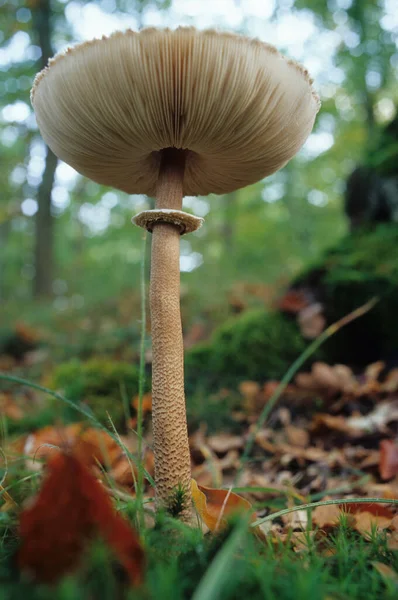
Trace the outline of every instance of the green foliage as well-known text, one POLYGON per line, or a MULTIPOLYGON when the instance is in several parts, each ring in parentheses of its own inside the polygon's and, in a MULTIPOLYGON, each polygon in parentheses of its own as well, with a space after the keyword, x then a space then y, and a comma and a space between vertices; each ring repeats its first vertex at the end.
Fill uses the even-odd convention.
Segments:
POLYGON ((304 350, 306 343, 302 338, 294 321, 290 318, 274 312, 269 313, 264 310, 253 310, 231 320, 216 330, 209 342, 195 347, 187 353, 185 362, 186 380, 188 395, 197 387, 209 390, 224 387, 235 387, 238 382, 245 379, 263 382, 267 379, 277 379, 281 377, 293 361, 304 350))
POLYGON ((249 597, 253 600, 273 599, 286 600, 323 600, 327 598, 358 600, 395 600, 396 594, 393 582, 386 581, 373 566, 374 561, 398 570, 398 553, 387 549, 385 534, 374 535, 367 542, 355 532, 341 525, 333 536, 319 545, 308 536, 307 546, 297 553, 287 544, 260 544, 252 534, 240 531, 242 524, 237 524, 217 535, 203 537, 199 529, 186 527, 172 519, 166 519, 156 527, 146 532, 144 541, 147 555, 147 570, 144 587, 128 591, 123 575, 114 563, 112 557, 101 544, 94 544, 78 574, 64 579, 57 587, 35 586, 28 581, 19 581, 10 553, 4 558, 4 546, 12 535, 10 529, 2 539, 0 569, 0 582, 3 600, 17 600, 28 597, 32 600, 71 600, 93 597, 99 600, 110 600, 117 597, 121 600, 153 600, 160 598, 167 600, 188 600, 195 597, 196 590, 207 589, 213 593, 208 598, 222 600, 236 600, 249 597))
POLYGON ((56 367, 50 382, 50 387, 62 390, 66 397, 75 402, 83 402, 87 404, 97 419, 104 423, 108 421, 107 413, 109 413, 115 426, 120 427, 124 425, 126 413, 125 400, 128 408, 132 397, 138 394, 139 378, 139 372, 137 366, 101 358, 93 358, 83 363, 75 359, 56 367))
POLYGON ((195 431, 200 425, 205 424, 207 434, 212 434, 221 431, 228 431, 232 433, 241 433, 241 424, 234 419, 232 414, 235 409, 238 410, 242 408, 242 397, 235 391, 228 391, 228 393, 209 393, 206 387, 207 381, 203 380, 197 382, 197 387, 194 393, 187 396, 187 416, 189 431, 195 431))
MULTIPOLYGON (((321 359, 330 363, 341 362, 357 366, 368 364, 374 360, 391 358, 398 348, 398 322, 396 318, 396 308, 398 302, 398 228, 394 224, 383 224, 371 230, 362 230, 346 237, 294 281, 294 287, 309 287, 322 303, 328 324, 333 323, 365 303, 375 295, 381 300, 369 313, 345 327, 332 336, 314 356, 315 361, 321 359)), ((218 390, 224 387, 236 388, 238 382, 245 379, 263 382, 267 379, 280 379, 294 360, 300 355, 308 343, 301 335, 294 318, 283 314, 261 310, 250 310, 231 320, 216 330, 210 341, 196 346, 187 352, 185 364, 188 400, 188 412, 197 420, 212 421, 206 417, 207 405, 201 414, 196 396, 212 390, 218 390)))

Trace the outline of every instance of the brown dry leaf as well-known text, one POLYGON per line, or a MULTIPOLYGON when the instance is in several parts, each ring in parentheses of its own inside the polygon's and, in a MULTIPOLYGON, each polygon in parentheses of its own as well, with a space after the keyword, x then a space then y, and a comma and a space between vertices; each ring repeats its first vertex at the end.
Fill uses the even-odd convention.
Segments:
MULTIPOLYGON (((123 454, 112 467, 109 472, 109 476, 118 484, 123 487, 132 488, 135 484, 138 472, 137 466, 124 454, 123 454)), ((154 471, 154 457, 152 449, 146 448, 143 460, 144 469, 150 474, 153 475, 154 471)))
POLYGON ((295 382, 298 387, 304 390, 313 391, 320 391, 321 387, 317 381, 316 382, 311 373, 307 373, 303 372, 304 373, 298 373, 295 378, 295 382))
POLYGON ((309 434, 305 429, 297 427, 293 425, 287 425, 284 430, 286 434, 289 444, 303 448, 306 448, 309 444, 309 434))
POLYGON ((363 470, 378 466, 380 461, 380 452, 377 450, 368 450, 365 457, 359 462, 358 467, 359 469, 363 470))
POLYGON ((298 510, 293 512, 292 512, 282 516, 282 519, 289 528, 294 529, 306 529, 308 524, 308 510, 298 510))
POLYGON ((191 481, 193 502, 199 515, 208 528, 212 531, 225 527, 229 516, 241 513, 252 513, 252 520, 255 520, 255 515, 251 503, 245 499, 232 491, 219 489, 214 489, 203 486, 199 486, 193 478, 191 481))
POLYGON ((366 485, 366 492, 372 497, 380 497, 388 499, 398 499, 398 479, 392 481, 387 484, 386 483, 380 484, 381 483, 376 483, 371 480, 366 485))
POLYGON ((342 451, 339 449, 328 451, 316 446, 310 446, 306 448, 280 443, 275 444, 267 439, 268 431, 259 431, 255 437, 256 444, 266 451, 277 456, 281 456, 284 465, 288 464, 292 459, 309 461, 310 462, 322 462, 329 466, 345 466, 347 462, 342 451))
POLYGON ((307 551, 309 547, 309 542, 315 538, 316 532, 314 531, 305 532, 303 531, 294 531, 289 537, 291 543, 295 551, 298 552, 307 551))
POLYGON ((231 450, 235 450, 243 448, 244 442, 241 436, 236 436, 226 433, 220 433, 220 434, 209 436, 207 439, 207 444, 212 450, 218 454, 224 454, 231 450))
MULTIPOLYGON (((280 385, 280 382, 276 380, 269 380, 264 384, 263 389, 263 403, 266 403, 274 394, 280 385)), ((293 395, 293 396, 297 394, 297 390, 292 384, 287 385, 282 394, 283 397, 289 396, 293 395)))
POLYGON ((365 377, 368 381, 372 380, 376 381, 385 367, 385 363, 382 361, 378 361, 376 362, 371 364, 367 366, 364 373, 365 377))
POLYGON ((391 525, 391 516, 390 518, 380 515, 378 516, 366 511, 360 512, 355 515, 355 521, 354 528, 360 533, 364 535, 370 535, 373 529, 379 531, 383 530, 387 528, 391 525))
POLYGON ((387 480, 392 478, 396 475, 398 475, 398 445, 391 440, 384 439, 380 443, 380 457, 379 470, 380 476, 382 480, 387 480))
POLYGON ((311 431, 314 433, 320 434, 325 428, 331 430, 338 431, 346 434, 352 437, 362 437, 362 432, 350 425, 349 420, 341 415, 331 415, 327 413, 321 413, 315 415, 313 421, 311 425, 311 431))
POLYGON ((353 516, 355 520, 353 526, 358 532, 366 536, 370 535, 373 529, 380 531, 391 526, 394 514, 389 507, 381 504, 371 503, 349 503, 340 505, 341 511, 345 513, 348 513, 353 516))
POLYGON ((232 470, 230 469, 236 470, 239 466, 239 454, 236 450, 232 450, 220 459, 215 456, 201 464, 194 466, 193 465, 192 474, 197 483, 203 486, 213 487, 222 486, 223 480, 223 471, 232 470))
POLYGON ((37 431, 26 438, 24 449, 24 454, 31 457, 34 462, 30 465, 36 469, 41 465, 36 459, 47 459, 57 453, 62 449, 67 449, 72 450, 77 457, 89 464, 94 464, 98 462, 104 466, 110 467, 122 454, 122 450, 116 442, 104 431, 89 427, 88 429, 83 423, 76 423, 63 427, 57 427, 49 426, 37 431))
MULTIPOLYGON (((340 509, 338 505, 326 505, 322 506, 319 506, 314 509, 312 513, 312 523, 322 528, 327 527, 332 527, 339 523, 341 515, 340 509)), ((329 498, 325 498, 326 501, 329 498)))
MULTIPOLYGON (((152 395, 149 391, 148 393, 144 394, 142 400, 142 411, 144 417, 148 412, 149 414, 152 410, 152 395)), ((138 410, 139 402, 139 395, 137 395, 132 399, 132 404, 133 408, 137 411, 138 410)))
POLYGON ((0 394, 0 414, 1 414, 13 420, 21 420, 24 416, 24 412, 21 407, 17 404, 11 394, 2 392, 0 394))
POLYGON ((378 531, 388 528, 392 526, 393 514, 389 508, 383 505, 372 503, 359 503, 349 503, 345 504, 320 506, 315 509, 312 514, 313 523, 321 527, 330 527, 338 524, 341 514, 344 513, 349 515, 351 526, 363 535, 369 535, 375 527, 378 531))
POLYGON ((350 502, 352 503, 342 504, 342 512, 348 513, 356 515, 361 512, 366 512, 376 517, 383 517, 387 519, 391 522, 394 516, 394 514, 389 506, 384 504, 379 504, 372 502, 356 502, 358 503, 350 502))
POLYGON ((312 375, 316 382, 323 388, 328 389, 328 387, 332 391, 337 391, 341 389, 341 381, 339 375, 335 371, 334 367, 330 366, 325 363, 319 362, 315 362, 312 367, 312 375))
POLYGON ((398 532, 398 515, 395 515, 392 520, 391 523, 391 529, 398 532))
POLYGON ((295 382, 298 387, 312 391, 317 391, 322 394, 333 395, 340 391, 346 393, 353 393, 358 387, 358 383, 351 369, 347 366, 338 364, 331 366, 322 362, 315 362, 312 366, 310 373, 299 373, 296 377, 295 382))
POLYGON ((242 381, 238 388, 240 392, 244 399, 244 406, 248 414, 252 414, 256 409, 257 400, 260 394, 261 387, 257 382, 251 381, 242 381))
POLYGON ((383 430, 384 427, 389 423, 393 421, 398 421, 398 401, 396 400, 392 402, 388 401, 379 402, 373 411, 364 416, 352 416, 347 419, 347 424, 351 429, 358 430, 369 433, 383 430))
POLYGON ((390 371, 387 376, 385 381, 381 385, 381 391, 388 393, 392 393, 398 391, 398 368, 395 368, 390 371))
POLYGON ((388 537, 387 541, 387 545, 388 549, 393 550, 393 551, 398 550, 398 531, 393 531, 388 537))
POLYGON ((381 562, 373 561, 372 564, 374 568, 378 571, 384 581, 394 584, 398 591, 398 573, 393 569, 389 566, 381 562))
POLYGON ((244 381, 240 382, 238 388, 240 392, 244 398, 248 398, 250 399, 254 397, 259 393, 261 388, 259 384, 257 382, 251 381, 247 380, 249 381, 244 381))
POLYGON ((348 366, 341 364, 337 364, 333 367, 335 374, 340 378, 340 388, 343 392, 348 393, 354 393, 358 386, 358 382, 352 371, 348 366))

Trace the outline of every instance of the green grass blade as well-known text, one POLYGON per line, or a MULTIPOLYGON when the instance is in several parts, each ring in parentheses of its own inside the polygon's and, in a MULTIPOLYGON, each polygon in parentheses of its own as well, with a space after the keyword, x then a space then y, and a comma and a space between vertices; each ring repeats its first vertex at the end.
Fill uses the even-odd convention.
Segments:
POLYGON ((247 440, 241 459, 240 467, 235 478, 234 485, 236 486, 255 442, 256 435, 260 431, 277 402, 294 376, 307 360, 323 343, 340 329, 349 323, 363 315, 373 308, 378 301, 378 298, 373 298, 365 304, 347 315, 335 323, 331 325, 314 340, 293 363, 284 376, 273 394, 264 407, 258 419, 247 440))
POLYGON ((398 505, 398 499, 374 498, 345 498, 341 499, 335 499, 299 505, 295 507, 284 509, 257 520, 250 525, 254 527, 273 520, 287 514, 298 511, 312 509, 320 506, 337 505, 341 505, 354 503, 381 504, 387 504, 398 505))
MULTIPOLYGON (((20 384, 45 393, 66 404, 78 412, 83 415, 97 427, 105 432, 119 445, 118 437, 93 416, 89 410, 76 404, 59 393, 25 379, 0 372, 0 380, 2 380, 20 384)), ((150 474, 144 469, 143 470, 144 474, 151 485, 154 486, 154 481, 150 474)), ((139 462, 136 457, 129 452, 127 452, 129 458, 136 464, 139 462)))
POLYGON ((216 600, 221 597, 223 588, 231 576, 231 565, 234 560, 234 556, 240 545, 246 532, 247 523, 244 519, 232 533, 217 554, 202 578, 191 600, 216 600))

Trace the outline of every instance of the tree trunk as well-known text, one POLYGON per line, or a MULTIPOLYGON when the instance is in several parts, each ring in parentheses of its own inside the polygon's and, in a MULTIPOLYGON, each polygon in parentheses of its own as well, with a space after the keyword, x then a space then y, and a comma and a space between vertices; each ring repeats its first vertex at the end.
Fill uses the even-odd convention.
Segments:
MULTIPOLYGON (((34 296, 39 297, 50 296, 52 292, 53 268, 54 263, 53 220, 51 213, 51 195, 57 163, 57 158, 50 149, 48 149, 43 177, 37 193, 38 210, 36 214, 35 233, 35 261, 34 296)), ((53 53, 51 42, 51 13, 50 0, 41 0, 34 4, 33 15, 33 24, 42 53, 39 67, 44 69, 53 53)))
POLYGON ((54 261, 53 256, 54 252, 53 235, 53 218, 51 212, 51 195, 57 163, 57 158, 49 148, 46 159, 45 169, 42 181, 38 190, 37 198, 38 204, 38 210, 36 214, 35 230, 35 264, 34 295, 37 297, 50 296, 52 293, 53 265, 54 261))

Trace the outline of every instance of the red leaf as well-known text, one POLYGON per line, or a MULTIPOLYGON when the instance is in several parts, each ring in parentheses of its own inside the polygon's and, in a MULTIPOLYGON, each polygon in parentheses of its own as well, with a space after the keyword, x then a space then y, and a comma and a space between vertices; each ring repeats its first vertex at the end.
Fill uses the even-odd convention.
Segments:
POLYGON ((359 503, 348 503, 346 504, 342 503, 341 508, 342 512, 348 513, 356 515, 359 513, 364 512, 370 513, 372 515, 378 517, 378 516, 392 519, 394 515, 390 507, 383 504, 370 503, 364 502, 359 503))
POLYGON ((380 476, 382 480, 387 480, 393 477, 398 474, 398 446, 391 440, 385 440, 380 441, 380 459, 379 468, 380 476))
POLYGON ((32 506, 23 511, 20 518, 20 528, 21 544, 18 554, 18 564, 21 569, 29 572, 40 582, 51 583, 77 568, 87 544, 96 534, 100 534, 113 550, 128 574, 132 584, 139 584, 142 580, 144 561, 144 554, 136 535, 127 523, 114 511, 110 498, 91 472, 75 456, 59 453, 48 462, 48 474, 37 497, 32 506))
POLYGON ((302 290, 288 290, 277 302, 277 307, 280 311, 296 314, 305 308, 310 304, 310 300, 307 293, 302 290))

